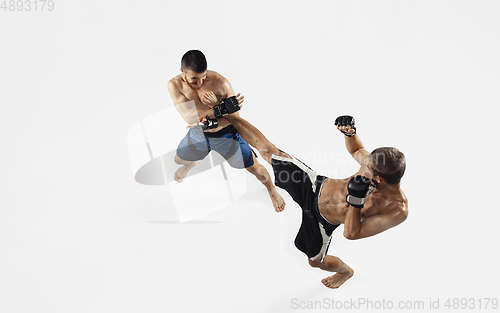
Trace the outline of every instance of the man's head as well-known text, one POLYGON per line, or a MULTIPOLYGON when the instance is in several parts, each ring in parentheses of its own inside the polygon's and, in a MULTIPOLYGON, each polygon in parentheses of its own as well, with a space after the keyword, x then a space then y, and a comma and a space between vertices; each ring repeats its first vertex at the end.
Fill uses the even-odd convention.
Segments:
POLYGON ((382 147, 374 150, 370 155, 370 160, 369 167, 372 171, 374 175, 373 179, 375 183, 380 183, 383 181, 390 185, 399 183, 405 171, 406 166, 406 162, 405 155, 397 149, 392 147, 382 147))
POLYGON ((207 67, 207 63, 206 59, 204 55, 201 51, 197 50, 190 50, 184 54, 181 60, 181 72, 184 73, 184 77, 186 81, 192 88, 197 89, 201 88, 206 78, 207 67))

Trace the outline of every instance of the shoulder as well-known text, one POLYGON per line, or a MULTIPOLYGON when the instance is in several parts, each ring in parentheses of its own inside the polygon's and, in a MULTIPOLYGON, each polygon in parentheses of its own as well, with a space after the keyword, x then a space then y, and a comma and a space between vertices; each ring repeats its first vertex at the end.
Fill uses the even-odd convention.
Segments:
POLYGON ((207 74, 208 78, 212 80, 216 81, 223 84, 225 83, 229 83, 228 79, 219 73, 215 71, 209 70, 208 69, 207 74))
POLYGON ((366 149, 362 148, 351 154, 355 160, 360 166, 360 170, 359 168, 358 172, 353 176, 360 175, 368 177, 371 177, 371 173, 368 167, 368 162, 370 158, 370 154, 366 149))
POLYGON ((407 219, 408 215, 408 210, 407 201, 393 200, 388 206, 385 213, 383 213, 397 224, 404 222, 407 219))
POLYGON ((361 165, 361 167, 360 171, 366 171, 367 169, 367 165, 370 158, 370 152, 369 152, 363 147, 361 147, 361 148, 351 153, 352 157, 356 160, 357 163, 361 165))
POLYGON ((181 75, 177 75, 168 81, 168 87, 169 89, 173 88, 177 89, 181 89, 182 87, 183 79, 182 81, 181 75))
POLYGON ((207 75, 209 78, 216 79, 225 79, 224 76, 223 76, 219 73, 215 71, 211 70, 207 70, 207 75))

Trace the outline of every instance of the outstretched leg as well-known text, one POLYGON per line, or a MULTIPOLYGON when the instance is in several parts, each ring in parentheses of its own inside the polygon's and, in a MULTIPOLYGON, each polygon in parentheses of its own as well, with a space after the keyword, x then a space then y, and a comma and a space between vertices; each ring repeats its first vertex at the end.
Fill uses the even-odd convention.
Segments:
POLYGON ((270 175, 263 165, 258 162, 254 155, 254 164, 246 169, 257 178, 266 188, 272 201, 274 207, 276 212, 280 212, 284 210, 285 202, 281 195, 277 192, 276 188, 272 182, 270 175))
POLYGON ((326 271, 332 272, 336 272, 336 274, 323 279, 322 282, 326 287, 330 288, 335 289, 339 287, 354 275, 354 271, 337 257, 326 255, 322 262, 316 261, 311 261, 309 258, 309 263, 312 267, 316 267, 326 271))
POLYGON ((225 115, 226 120, 228 120, 236 129, 240 135, 247 143, 256 148, 264 159, 271 165, 271 156, 274 154, 279 156, 291 158, 289 155, 281 151, 273 144, 254 126, 236 114, 225 115))

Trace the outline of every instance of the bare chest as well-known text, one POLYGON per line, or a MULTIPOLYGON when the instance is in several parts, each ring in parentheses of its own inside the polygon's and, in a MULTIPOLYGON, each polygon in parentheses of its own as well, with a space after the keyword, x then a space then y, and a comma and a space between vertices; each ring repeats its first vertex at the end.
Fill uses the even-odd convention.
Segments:
POLYGON ((217 84, 213 81, 209 81, 204 83, 202 87, 198 89, 193 89, 188 85, 184 83, 183 89, 183 93, 186 97, 186 98, 190 100, 194 100, 196 103, 200 103, 207 92, 213 92, 218 98, 222 99, 224 91, 222 84, 217 84))
MULTIPOLYGON (((206 93, 213 92, 217 97, 218 103, 225 96, 224 91, 224 86, 216 80, 209 80, 204 83, 202 87, 198 89, 194 89, 184 82, 183 85, 182 92, 187 99, 194 102, 195 107, 193 109, 197 110, 200 120, 207 114, 206 112, 211 109, 210 106, 203 103, 202 100, 206 93)), ((219 120, 219 125, 216 129, 205 130, 205 132, 216 132, 230 124, 227 120, 223 119, 224 120, 219 120)))
MULTIPOLYGON (((321 213, 325 218, 333 224, 340 224, 345 222, 345 220, 349 206, 346 199, 348 194, 347 189, 347 184, 339 179, 338 181, 330 180, 324 183, 318 202, 318 206, 321 213)), ((365 204, 361 211, 361 218, 362 220, 368 217, 381 213, 387 205, 387 199, 386 199, 375 193, 367 196, 365 204)))
POLYGON ((346 184, 336 180, 328 180, 323 183, 320 195, 318 201, 318 207, 320 212, 330 223, 335 224, 339 224, 344 223, 346 213, 348 209, 348 204, 346 200, 347 192, 346 184))

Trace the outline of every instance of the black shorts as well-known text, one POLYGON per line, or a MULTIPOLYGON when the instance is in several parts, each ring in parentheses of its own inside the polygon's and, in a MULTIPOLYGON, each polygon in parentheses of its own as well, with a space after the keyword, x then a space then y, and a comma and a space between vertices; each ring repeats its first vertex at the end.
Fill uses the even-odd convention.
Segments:
POLYGON ((327 177, 319 175, 310 168, 296 158, 288 158, 272 155, 272 165, 275 177, 275 185, 285 190, 290 194, 294 201, 298 203, 302 209, 302 222, 298 233, 295 239, 295 245, 299 250, 303 252, 313 261, 318 259, 322 261, 327 253, 333 231, 340 225, 334 225, 328 222, 321 214, 318 207, 318 200, 322 185, 327 177))

